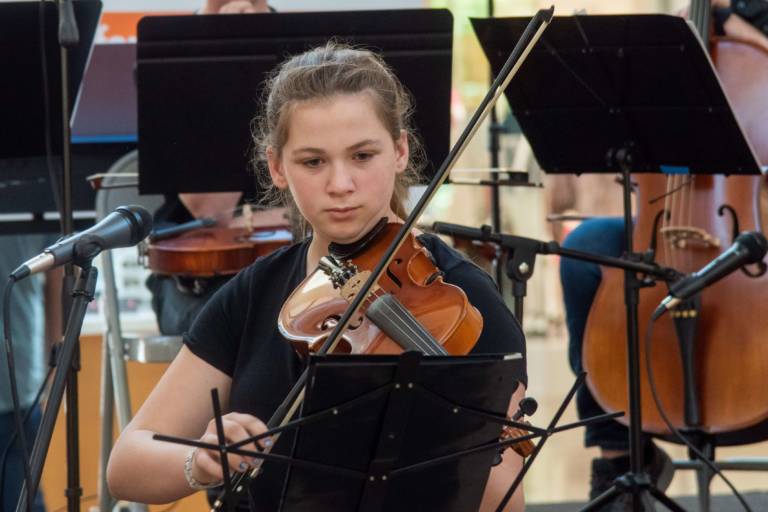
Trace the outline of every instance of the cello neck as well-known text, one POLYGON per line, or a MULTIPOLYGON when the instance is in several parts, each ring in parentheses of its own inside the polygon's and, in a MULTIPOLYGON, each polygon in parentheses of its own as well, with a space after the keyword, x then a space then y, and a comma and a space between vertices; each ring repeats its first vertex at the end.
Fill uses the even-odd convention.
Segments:
POLYGON ((689 12, 689 18, 694 24, 701 39, 705 43, 705 47, 708 47, 709 33, 709 26, 711 10, 710 0, 691 0, 689 12))

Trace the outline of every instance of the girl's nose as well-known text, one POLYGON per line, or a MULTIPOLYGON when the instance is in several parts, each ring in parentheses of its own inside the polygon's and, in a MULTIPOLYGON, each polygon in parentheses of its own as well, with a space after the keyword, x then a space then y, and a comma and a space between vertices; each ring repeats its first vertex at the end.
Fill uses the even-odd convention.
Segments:
POLYGON ((354 188, 354 181, 351 170, 342 163, 332 165, 329 176, 328 185, 328 192, 334 194, 343 194, 351 192, 354 188))

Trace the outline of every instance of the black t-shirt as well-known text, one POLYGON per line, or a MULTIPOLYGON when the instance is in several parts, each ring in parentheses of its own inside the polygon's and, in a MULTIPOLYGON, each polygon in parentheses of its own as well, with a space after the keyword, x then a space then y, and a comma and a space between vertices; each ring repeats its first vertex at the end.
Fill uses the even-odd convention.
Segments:
MULTIPOLYGON (((283 303, 306 277, 306 256, 310 240, 305 240, 258 259, 223 286, 206 305, 184 338, 184 342, 193 353, 232 378, 228 410, 252 414, 266 422, 286 396, 302 370, 300 360, 278 331, 277 320, 283 303)), ((418 238, 431 253, 446 282, 460 287, 483 316, 483 331, 471 353, 525 353, 525 339, 519 324, 502 300, 492 280, 485 272, 434 236, 426 234, 418 238)), ((276 510, 284 471, 265 469, 264 474, 254 481, 250 491, 258 500, 257 504, 251 503, 255 510, 276 510)), ((282 436, 274 451, 289 444, 286 436, 282 436)))

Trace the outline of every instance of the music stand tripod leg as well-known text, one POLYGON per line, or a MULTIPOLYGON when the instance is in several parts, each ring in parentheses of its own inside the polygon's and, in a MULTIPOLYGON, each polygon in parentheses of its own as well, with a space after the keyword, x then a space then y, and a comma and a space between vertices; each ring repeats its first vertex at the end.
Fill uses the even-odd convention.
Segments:
MULTIPOLYGON (((587 505, 583 510, 597 510, 595 503, 603 504, 622 495, 628 493, 632 495, 634 510, 645 508, 650 511, 655 510, 649 499, 651 495, 672 511, 685 511, 653 485, 643 467, 642 426, 641 411, 639 331, 638 311, 639 301, 639 291, 643 284, 635 270, 625 269, 625 279, 624 290, 627 324, 627 355, 629 422, 629 445, 630 467, 629 471, 615 480, 612 487, 587 505)), ((631 203, 631 170, 635 161, 634 144, 630 141, 621 147, 609 152, 622 171, 622 184, 626 245, 627 249, 626 258, 632 261, 642 261, 642 255, 634 252, 632 227, 633 223, 631 203)))

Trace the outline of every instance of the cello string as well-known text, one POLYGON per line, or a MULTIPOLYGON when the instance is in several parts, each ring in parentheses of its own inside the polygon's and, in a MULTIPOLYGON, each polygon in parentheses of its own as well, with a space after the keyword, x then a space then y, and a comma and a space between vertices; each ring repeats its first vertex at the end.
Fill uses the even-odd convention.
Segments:
MULTIPOLYGON (((667 175, 666 180, 666 192, 664 196, 664 206, 662 214, 661 225, 662 230, 668 226, 670 215, 670 209, 671 201, 670 192, 672 188, 671 178, 667 175)), ((662 261, 668 264, 670 256, 666 241, 666 237, 663 235, 663 231, 653 234, 661 239, 656 241, 661 243, 663 257, 662 261)), ((653 203, 652 199, 649 203, 653 203)))
POLYGON ((676 256, 676 268, 686 265, 687 251, 685 250, 686 246, 686 239, 680 238, 681 234, 685 228, 687 217, 687 196, 689 180, 686 180, 685 176, 679 174, 678 179, 679 197, 677 201, 677 210, 676 221, 673 225, 673 230, 671 238, 676 256))
MULTIPOLYGON (((688 181, 687 190, 688 211, 687 214, 687 228, 693 228, 693 207, 694 199, 695 175, 692 175, 688 181)), ((687 247, 686 253, 687 257, 687 266, 686 270, 693 270, 693 253, 690 247, 687 247)))

